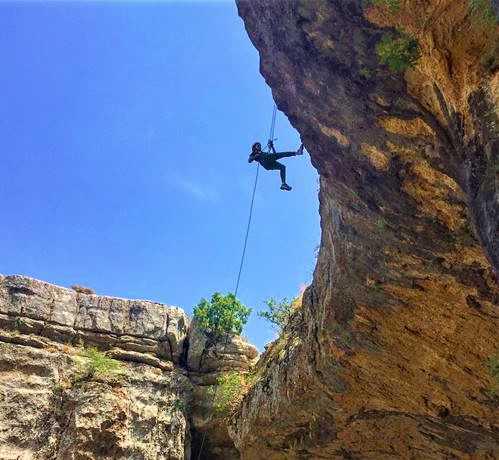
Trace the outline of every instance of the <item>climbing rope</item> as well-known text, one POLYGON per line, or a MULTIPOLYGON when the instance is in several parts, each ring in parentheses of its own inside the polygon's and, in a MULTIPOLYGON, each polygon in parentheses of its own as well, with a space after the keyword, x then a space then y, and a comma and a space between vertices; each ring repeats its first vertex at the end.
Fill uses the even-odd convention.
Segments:
MULTIPOLYGON (((246 253, 248 239, 253 215, 254 203, 257 186, 259 174, 259 168, 260 164, 258 162, 257 165, 254 183, 251 200, 249 215, 246 230, 244 241, 242 254, 240 262, 236 285, 234 292, 235 297, 237 297, 240 281, 246 253)), ((269 143, 274 140, 277 107, 275 103, 274 105, 269 133, 269 143)))
POLYGON ((272 116, 271 127, 269 133, 269 141, 273 141, 274 140, 274 136, 276 121, 277 107, 275 103, 274 104, 273 112, 272 116))
POLYGON ((260 164, 257 163, 256 173, 254 183, 252 195, 248 220, 246 230, 242 254, 237 278, 236 285, 234 292, 235 297, 237 297, 240 281, 241 276, 246 253, 247 245, 252 218, 254 205, 254 201, 255 197, 258 180, 259 172, 259 168, 260 164))
MULTIPOLYGON (((251 226, 256 192, 258 181, 260 164, 257 163, 256 171, 251 200, 249 215, 245 234, 242 254, 240 262, 234 294, 237 297, 241 276, 245 258, 249 234, 251 226)), ((274 140, 274 137, 276 121, 277 106, 274 104, 270 129, 269 132, 269 143, 274 140)), ((204 431, 200 447, 197 458, 197 460, 200 460, 206 437, 207 431, 204 431)), ((219 386, 217 384, 213 399, 215 402, 218 392, 219 386)), ((213 417, 213 412, 211 412, 207 425, 210 423, 213 417)), ((228 334, 225 343, 226 347, 228 343, 228 334)))

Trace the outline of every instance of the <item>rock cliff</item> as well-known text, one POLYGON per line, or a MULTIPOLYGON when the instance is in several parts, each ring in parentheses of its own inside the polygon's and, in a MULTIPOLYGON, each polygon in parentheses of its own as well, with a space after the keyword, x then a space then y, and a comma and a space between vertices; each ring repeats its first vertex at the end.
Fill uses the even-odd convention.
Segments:
POLYGON ((488 391, 493 381, 486 362, 499 348, 498 234, 499 216, 498 175, 499 154, 498 121, 499 79, 497 55, 497 26, 486 9, 487 2, 444 0, 361 1, 357 0, 237 0, 238 10, 250 37, 260 54, 260 67, 278 105, 298 131, 320 175, 321 246, 312 285, 305 292, 303 303, 279 341, 270 347, 257 365, 258 379, 233 420, 231 433, 244 459, 315 458, 362 459, 499 458, 498 400, 488 391), (413 67, 394 71, 381 62, 378 45, 386 37, 409 37, 418 46, 413 67))
POLYGON ((227 420, 211 416, 212 385, 223 370, 247 370, 255 364, 257 351, 238 337, 212 344, 179 309, 145 301, 133 301, 79 293, 21 276, 0 276, 0 459, 196 459, 203 443, 202 459, 456 459, 499 459, 499 400, 490 390, 493 384, 486 361, 499 350, 498 230, 499 226, 498 170, 499 158, 498 114, 499 88, 497 27, 484 0, 237 0, 238 11, 261 58, 261 70, 279 106, 300 134, 320 177, 319 207, 322 237, 314 279, 279 339, 269 346, 256 365, 256 380, 227 427, 227 420), (81 376, 81 369, 89 359, 81 351, 93 346, 122 363, 123 376, 81 376), (392 58, 406 59, 399 45, 412 45, 411 67, 394 69, 382 61, 379 44, 391 45, 392 58))
POLYGON ((22 276, 0 276, 0 459, 183 459, 196 458, 199 442, 204 433, 205 442, 203 458, 239 458, 228 433, 225 421, 211 418, 212 387, 221 371, 249 369, 257 355, 256 349, 238 337, 231 337, 221 343, 208 343, 205 335, 195 328, 182 310, 148 301, 128 300, 80 293, 22 276), (84 351, 92 347, 120 362, 123 369, 120 375, 85 375, 81 372, 87 361, 84 351))

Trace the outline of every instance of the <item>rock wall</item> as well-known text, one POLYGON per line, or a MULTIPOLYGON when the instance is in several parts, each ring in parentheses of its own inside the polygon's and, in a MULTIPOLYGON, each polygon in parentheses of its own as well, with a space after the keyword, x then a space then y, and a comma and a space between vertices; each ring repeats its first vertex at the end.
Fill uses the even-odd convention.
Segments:
POLYGON ((178 364, 183 351, 189 323, 189 319, 181 309, 147 301, 131 300, 77 293, 70 289, 66 289, 26 277, 14 275, 0 278, 0 325, 4 329, 14 329, 19 332, 35 334, 42 344, 46 339, 60 342, 82 342, 99 346, 106 350, 118 349, 124 358, 127 353, 130 361, 145 359, 161 367, 161 357, 165 361, 178 364))
POLYGON ((493 381, 485 363, 499 349, 499 292, 497 283, 499 207, 497 168, 499 164, 497 26, 485 24, 466 0, 400 0, 400 8, 389 7, 393 2, 349 0, 237 0, 239 12, 261 57, 261 70, 278 104, 300 134, 320 177, 321 245, 313 282, 279 340, 271 345, 256 366, 257 380, 233 418, 227 435, 227 420, 212 418, 210 388, 224 369, 248 369, 256 359, 256 350, 236 337, 218 344, 199 334, 181 310, 153 303, 80 294, 21 276, 0 277, 0 457, 8 459, 119 458, 126 459, 197 458, 202 443, 204 458, 282 459, 299 458, 350 459, 499 459, 499 401, 489 390, 493 381), (380 63, 375 48, 385 34, 397 34, 399 28, 417 39, 421 53, 414 68, 396 73, 380 63), (95 346, 125 363, 125 377, 78 379, 83 359, 80 346, 95 346))
POLYGON ((278 105, 298 131, 320 176, 321 247, 312 285, 305 292, 303 304, 279 341, 269 348, 256 367, 260 379, 247 396, 230 430, 243 459, 314 458, 499 458, 498 400, 488 391, 493 382, 486 361, 499 350, 499 292, 497 287, 499 208, 497 169, 499 163, 498 108, 497 26, 487 26, 470 11, 468 1, 401 0, 399 9, 390 9, 387 2, 363 2, 359 0, 237 0, 239 13, 261 58, 260 67, 278 105), (421 55, 413 69, 395 73, 380 63, 375 48, 385 34, 394 33, 399 27, 419 41, 421 55))
POLYGON ((228 435, 226 421, 211 418, 212 389, 220 372, 231 370, 247 370, 257 356, 256 349, 237 337, 228 337, 221 343, 210 343, 202 332, 196 329, 182 310, 152 302, 83 294, 26 277, 0 275, 0 459, 35 459, 185 459, 196 458, 200 440, 205 438, 202 458, 237 459, 239 455, 228 435), (84 352, 93 346, 122 363, 123 371, 119 374, 87 376, 83 371, 88 361, 84 352))
POLYGON ((192 424, 195 429, 195 434, 193 438, 193 458, 198 458, 200 446, 203 445, 201 458, 205 460, 230 459, 239 459, 239 454, 228 432, 228 421, 226 417, 215 414, 212 407, 216 381, 222 373, 236 370, 242 372, 249 372, 256 363, 258 356, 256 348, 239 337, 223 337, 216 342, 212 341, 196 327, 195 322, 192 322, 189 332, 189 349, 187 357, 187 366, 190 378, 194 386, 192 409, 192 424))
POLYGON ((160 368, 142 364, 124 363, 126 377, 118 379, 99 377, 88 381, 72 382, 79 371, 77 360, 78 348, 67 345, 59 346, 55 345, 39 348, 19 334, 9 343, 0 340, 0 458, 8 460, 49 459, 189 459, 190 445, 189 423, 186 409, 190 401, 191 387, 187 377, 181 373, 173 370, 166 372, 160 368))

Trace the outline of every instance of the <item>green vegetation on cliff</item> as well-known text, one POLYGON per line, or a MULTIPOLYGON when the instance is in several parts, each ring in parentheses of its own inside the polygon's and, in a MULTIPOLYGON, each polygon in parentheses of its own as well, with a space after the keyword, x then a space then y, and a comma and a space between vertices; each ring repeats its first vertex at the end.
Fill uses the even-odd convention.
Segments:
POLYGON ((495 13, 494 9, 490 0, 470 0, 469 3, 470 12, 475 19, 487 26, 494 27, 498 21, 498 19, 495 13))
POLYGON ((245 374, 234 371, 223 374, 218 378, 213 403, 213 407, 215 414, 222 416, 228 415, 236 409, 251 386, 254 379, 251 374, 245 374))
POLYGON ((369 4, 380 7, 386 7, 389 11, 393 13, 397 12, 400 8, 400 0, 369 0, 369 4))
POLYGON ((381 63, 385 64, 394 72, 401 72, 407 70, 415 64, 420 55, 420 50, 419 45, 416 39, 405 34, 402 34, 397 37, 393 35, 385 35, 377 45, 376 48, 376 52, 381 63))
POLYGON ((78 380, 84 380, 91 379, 95 377, 114 376, 120 376, 123 372, 123 365, 118 361, 108 357, 105 354, 94 347, 84 349, 80 352, 80 356, 86 360, 80 365, 80 375, 78 376, 78 380))
POLYGON ((269 321, 281 331, 285 326, 288 322, 292 314, 293 308, 293 303, 286 298, 278 301, 274 298, 268 298, 265 302, 267 309, 266 311, 257 312, 259 316, 269 321))

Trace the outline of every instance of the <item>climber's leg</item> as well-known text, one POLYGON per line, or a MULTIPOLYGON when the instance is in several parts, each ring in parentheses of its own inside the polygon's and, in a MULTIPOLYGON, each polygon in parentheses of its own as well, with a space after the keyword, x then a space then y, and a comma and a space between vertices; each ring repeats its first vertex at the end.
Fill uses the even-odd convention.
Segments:
POLYGON ((267 161, 263 163, 261 163, 265 170, 277 170, 280 172, 281 184, 282 182, 281 189, 284 190, 288 191, 292 189, 291 188, 290 186, 286 184, 286 169, 285 165, 276 161, 267 161))
POLYGON ((283 164, 276 161, 266 161, 261 163, 265 170, 277 170, 280 172, 281 182, 285 184, 286 176, 286 168, 283 164))
POLYGON ((296 156, 298 154, 295 152, 280 152, 282 153, 277 153, 275 154, 276 158, 275 158, 276 160, 284 158, 296 156))
POLYGON ((275 162, 277 167, 280 172, 280 176, 282 184, 285 184, 286 182, 286 166, 278 162, 275 162))

